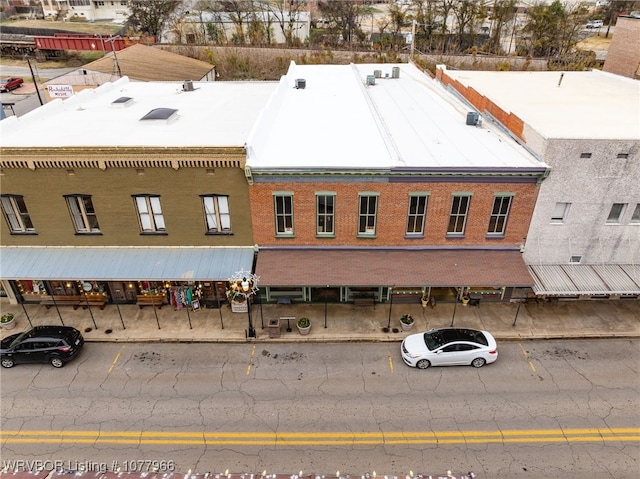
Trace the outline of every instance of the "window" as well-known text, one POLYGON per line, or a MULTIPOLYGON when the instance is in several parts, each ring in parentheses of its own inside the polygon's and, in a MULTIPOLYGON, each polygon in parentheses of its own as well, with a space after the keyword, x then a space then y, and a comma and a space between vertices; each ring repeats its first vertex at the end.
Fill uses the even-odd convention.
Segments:
POLYGON ((165 233, 166 231, 160 201, 160 197, 157 195, 139 195, 134 197, 138 213, 142 233, 165 233))
POLYGON ((6 220, 12 233, 35 233, 35 231, 25 204, 23 197, 18 195, 2 195, 0 198, 0 202, 6 220))
POLYGON ((582 256, 580 255, 572 255, 570 258, 569 263, 581 263, 582 259, 582 256))
POLYGON ((592 157, 592 153, 584 152, 582 154, 581 152, 580 158, 587 159, 592 157))
POLYGON ((506 230, 506 226, 512 199, 512 195, 496 195, 489 223, 488 232, 489 235, 504 235, 506 230))
POLYGON ((377 202, 378 198, 377 193, 361 193, 359 199, 359 220, 358 233, 362 235, 375 235, 376 229, 376 224, 377 202))
POLYGON ((564 223, 567 217, 570 203, 558 202, 555 206, 551 219, 551 223, 564 223))
POLYGON ((293 235, 293 193, 274 193, 274 203, 276 227, 276 235, 293 235))
POLYGON ((409 200, 406 234, 409 235, 424 235, 424 228, 427 203, 427 194, 411 194, 409 200))
POLYGON ((325 236, 332 235, 335 233, 334 227, 335 203, 335 193, 323 193, 316 193, 317 223, 317 234, 325 236))
POLYGON ((631 218, 631 223, 640 223, 640 203, 637 203, 631 218))
POLYGON ((627 159, 629 158, 629 154, 627 153, 618 153, 617 155, 617 159, 627 159))
POLYGON ((224 195, 201 195, 203 200, 203 204, 206 221, 206 230, 207 234, 227 233, 231 233, 229 205, 228 204, 228 196, 224 195))
POLYGON ((611 224, 619 224, 626 208, 626 204, 620 203, 614 203, 609 213, 606 223, 611 224))
POLYGON ((99 226, 94 208, 92 203, 91 196, 87 195, 70 195, 65 196, 71 215, 76 232, 77 233, 100 233, 99 226))
POLYGON ((451 210, 447 234, 452 235, 463 235, 465 230, 466 223, 468 212, 470 199, 470 195, 467 194, 463 195, 453 195, 452 201, 451 210))

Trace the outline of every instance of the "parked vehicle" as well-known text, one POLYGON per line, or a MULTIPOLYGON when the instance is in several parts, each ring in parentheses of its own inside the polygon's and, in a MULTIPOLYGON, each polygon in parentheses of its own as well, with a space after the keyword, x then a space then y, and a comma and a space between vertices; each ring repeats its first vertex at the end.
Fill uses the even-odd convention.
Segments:
POLYGON ((586 28, 589 29, 595 29, 603 27, 603 21, 601 20, 589 20, 586 25, 586 28))
POLYGON ((11 77, 0 79, 0 92, 8 92, 12 90, 16 89, 22 86, 24 82, 22 78, 14 77, 11 77))
POLYGON ((7 369, 21 363, 49 363, 54 367, 59 368, 78 355, 84 344, 84 338, 76 328, 61 326, 38 326, 24 332, 11 335, 2 340, 0 346, 0 364, 7 369))
POLYGON ((401 346, 401 354, 404 361, 407 365, 421 369, 425 369, 431 366, 450 365, 469 365, 479 368, 486 364, 495 362, 498 356, 496 341, 489 332, 465 328, 442 328, 440 329, 432 329, 424 333, 413 334, 404 339, 401 346))

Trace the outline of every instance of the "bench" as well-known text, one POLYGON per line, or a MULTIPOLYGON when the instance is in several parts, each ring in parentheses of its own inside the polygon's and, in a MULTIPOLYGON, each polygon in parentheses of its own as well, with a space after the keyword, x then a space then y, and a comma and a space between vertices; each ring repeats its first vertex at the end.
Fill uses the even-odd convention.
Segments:
POLYGON ((372 296, 354 296, 353 301, 354 306, 373 306, 375 309, 375 298, 372 296))
POLYGON ((157 306, 160 310, 166 298, 164 294, 155 294, 153 295, 137 295, 137 303, 141 310, 145 306, 157 306))
POLYGON ((98 295, 94 296, 83 297, 80 302, 80 307, 81 305, 83 309, 87 309, 88 306, 94 306, 98 307, 102 310, 104 310, 106 303, 106 296, 102 295, 98 295))
POLYGON ((54 295, 50 296, 44 296, 39 304, 45 306, 47 310, 52 306, 73 306, 74 310, 79 307, 82 299, 82 297, 78 295, 54 295))

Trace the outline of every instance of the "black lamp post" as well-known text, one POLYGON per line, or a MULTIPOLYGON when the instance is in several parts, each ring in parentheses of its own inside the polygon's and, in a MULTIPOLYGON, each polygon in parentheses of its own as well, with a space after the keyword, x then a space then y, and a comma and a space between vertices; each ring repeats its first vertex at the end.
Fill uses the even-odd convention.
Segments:
POLYGON ((251 299, 258 291, 257 283, 259 279, 255 274, 245 271, 238 272, 229 280, 232 298, 237 295, 243 296, 246 302, 248 319, 248 325, 247 338, 256 338, 256 331, 253 324, 251 313, 251 299))

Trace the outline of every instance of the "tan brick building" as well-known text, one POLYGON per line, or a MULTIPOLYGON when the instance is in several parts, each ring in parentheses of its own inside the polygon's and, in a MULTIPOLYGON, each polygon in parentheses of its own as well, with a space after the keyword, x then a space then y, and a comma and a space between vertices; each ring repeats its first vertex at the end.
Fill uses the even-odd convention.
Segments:
POLYGON ((615 34, 612 40, 605 59, 603 70, 612 73, 635 79, 640 79, 640 16, 630 16, 619 16, 615 26, 615 34))

